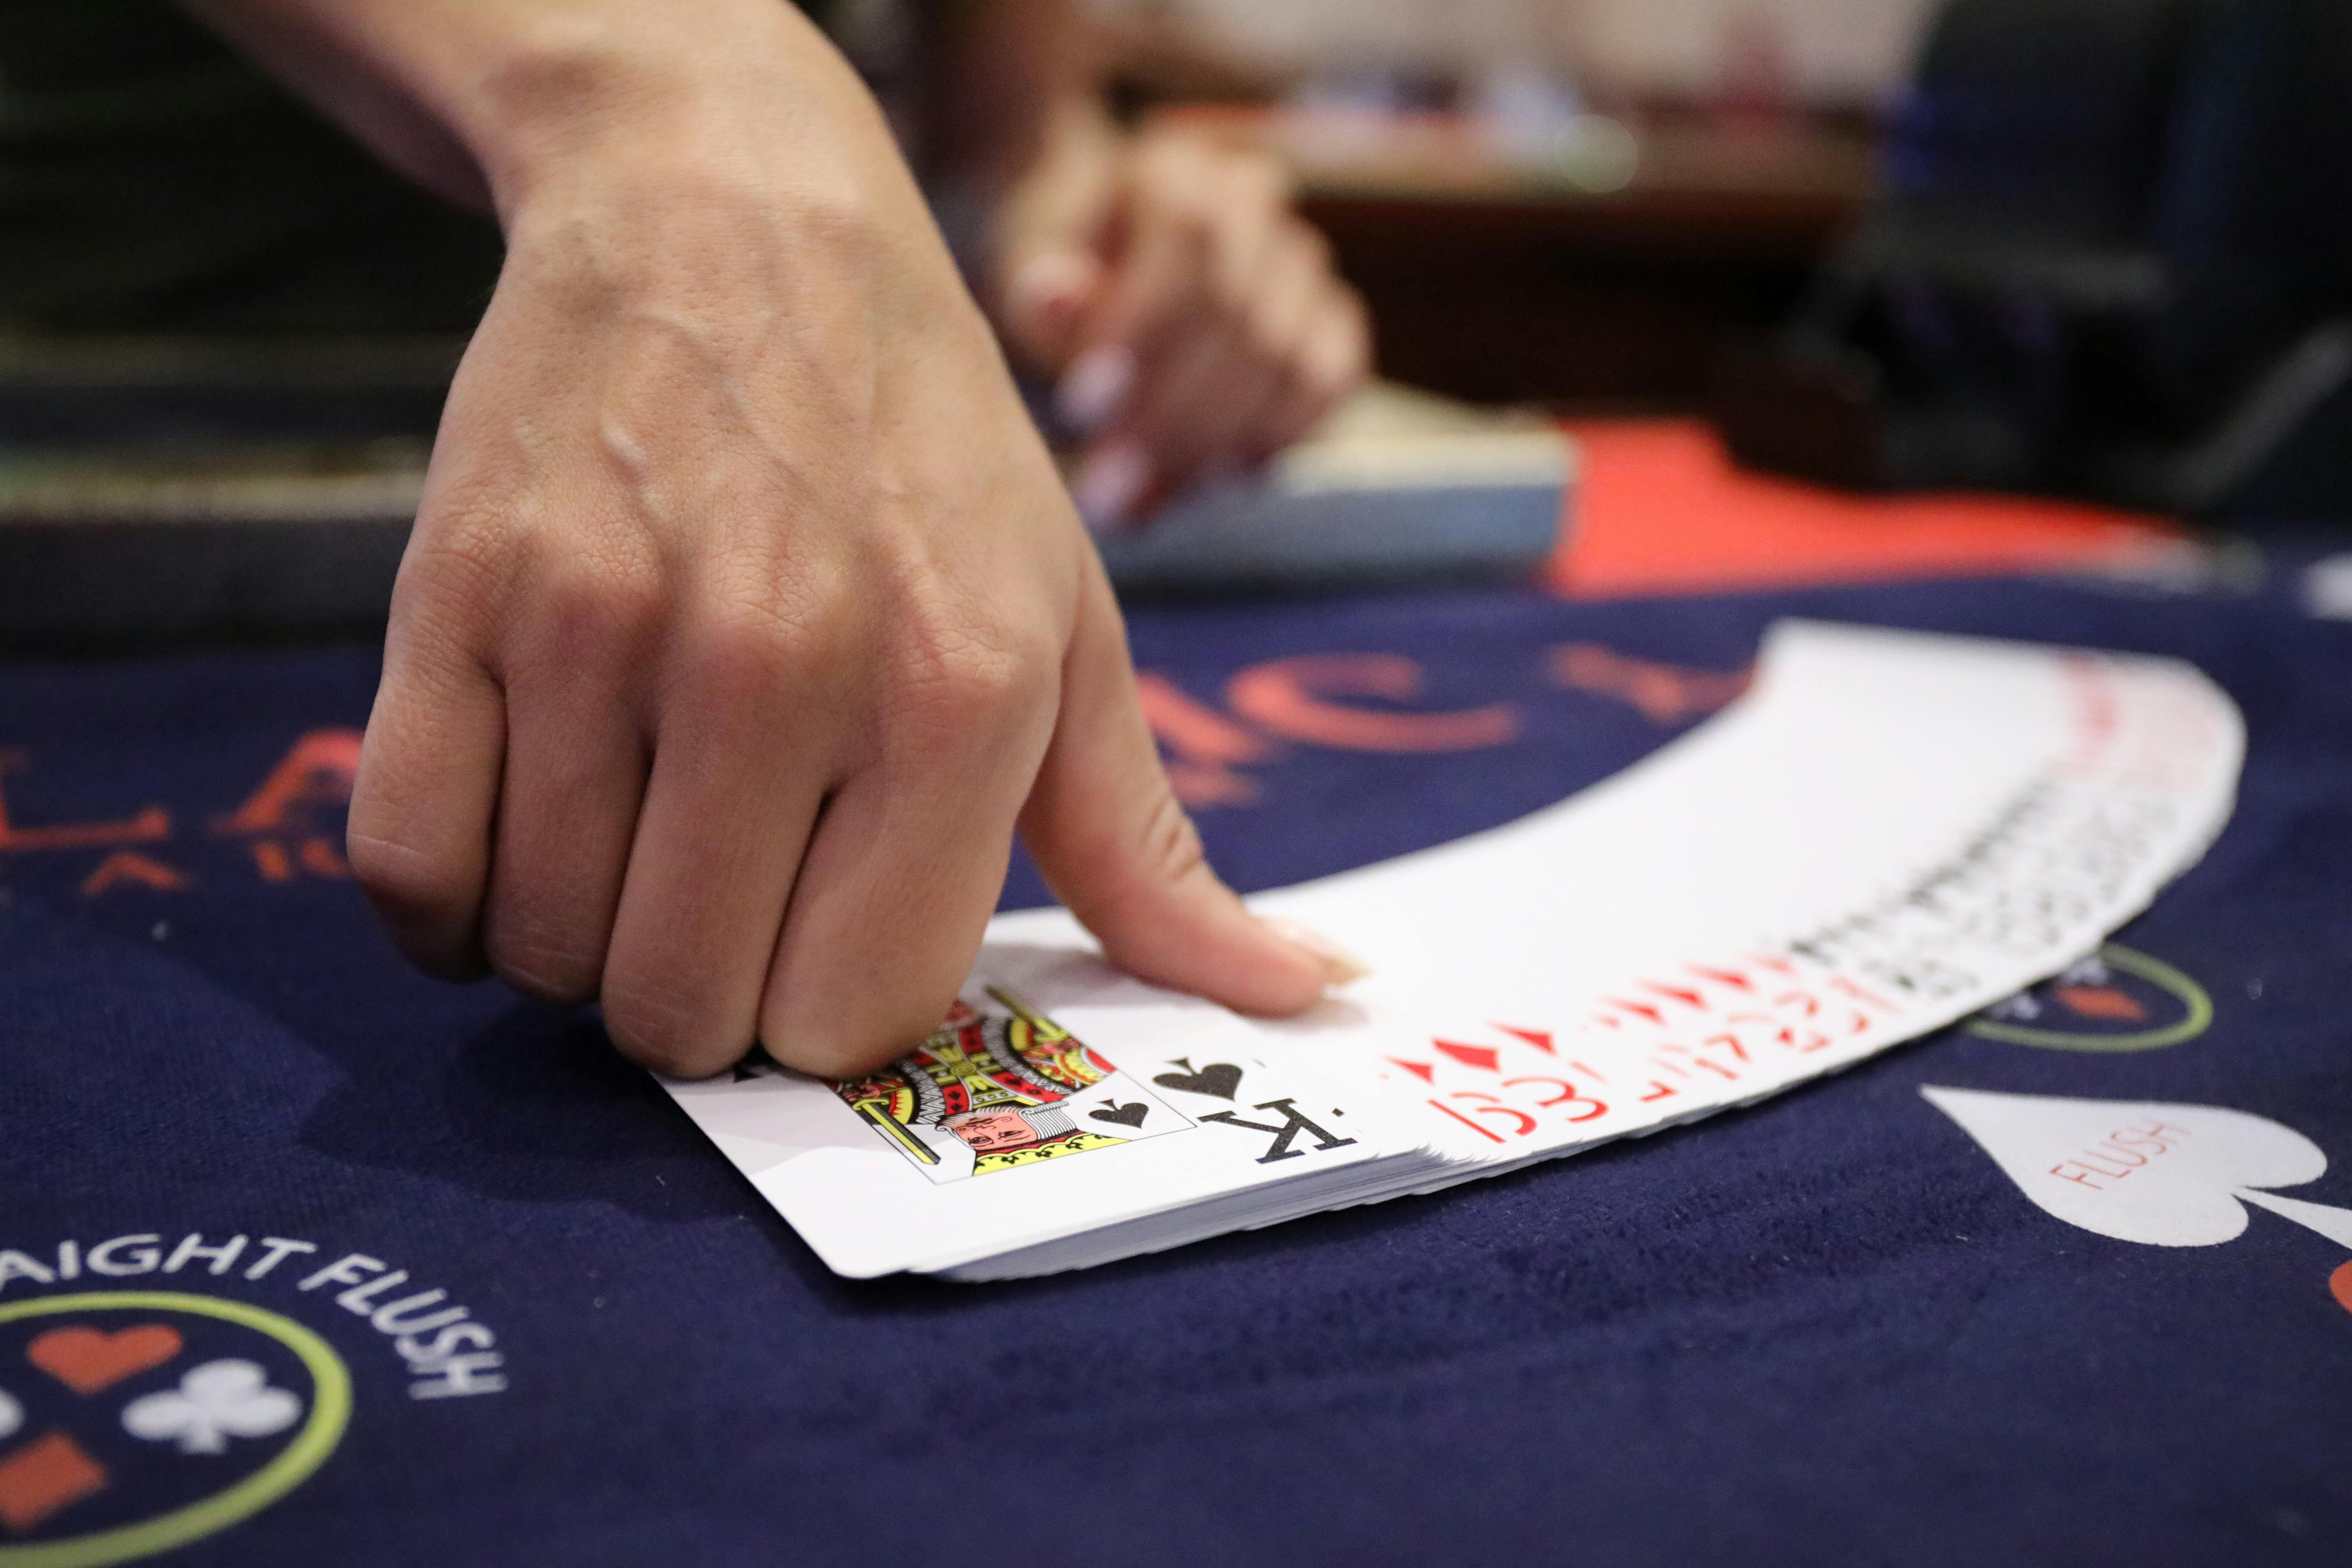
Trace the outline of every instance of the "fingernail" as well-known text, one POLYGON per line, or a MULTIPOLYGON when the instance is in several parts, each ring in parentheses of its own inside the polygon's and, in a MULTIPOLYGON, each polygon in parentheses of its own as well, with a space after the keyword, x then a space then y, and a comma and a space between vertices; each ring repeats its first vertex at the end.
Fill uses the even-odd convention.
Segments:
POLYGON ((1149 457, 1138 441, 1120 439, 1104 443, 1086 454, 1071 481, 1071 497, 1087 528, 1095 531, 1117 531, 1127 523, 1132 508, 1152 483, 1152 467, 1149 457))
POLYGON ((1055 414, 1071 431, 1087 437, 1102 429, 1119 413, 1134 384, 1137 367, 1134 355, 1124 344, 1098 344, 1079 355, 1066 371, 1055 391, 1055 414))
POLYGON ((1371 968, 1364 960, 1322 934, 1296 922, 1277 917, 1260 916, 1260 922, 1280 938, 1313 955, 1324 967, 1328 986, 1341 986, 1370 976, 1371 968))
POLYGON ((1083 254, 1067 250, 1048 250, 1027 258, 1017 267, 1007 283, 1007 302, 1017 314, 1060 317, 1076 310, 1098 268, 1083 254))

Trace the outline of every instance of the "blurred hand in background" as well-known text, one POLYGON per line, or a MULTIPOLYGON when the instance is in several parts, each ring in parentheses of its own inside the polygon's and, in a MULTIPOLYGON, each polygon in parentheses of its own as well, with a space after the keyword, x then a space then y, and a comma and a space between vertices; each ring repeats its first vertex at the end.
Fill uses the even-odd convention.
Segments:
POLYGON ((930 167, 993 198, 980 290, 1015 367, 1055 384, 1060 424, 1087 443, 1071 481, 1079 510, 1096 528, 1129 522, 1198 480, 1258 463, 1294 440, 1367 375, 1369 331, 1361 302, 1334 270, 1328 243, 1294 212, 1286 174, 1268 156, 1188 133, 1123 131, 1103 107, 1098 58, 1083 13, 1068 0, 963 0, 940 19, 927 127, 930 167))

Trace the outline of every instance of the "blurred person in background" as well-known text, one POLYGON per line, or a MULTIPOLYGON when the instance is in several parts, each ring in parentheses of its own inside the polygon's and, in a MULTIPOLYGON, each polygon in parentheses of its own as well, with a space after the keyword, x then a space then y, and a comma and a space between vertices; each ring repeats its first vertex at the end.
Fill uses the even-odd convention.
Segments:
POLYGON ((532 995, 601 1003, 613 1039, 635 1058, 683 1075, 718 1071, 758 1041, 786 1064, 836 1076, 877 1065, 930 1031, 956 995, 999 892, 1016 822, 1047 881, 1130 972, 1258 1014, 1295 1013, 1356 968, 1314 934, 1257 921, 1211 872, 1158 764, 1108 584, 1006 366, 1054 382, 1062 420, 1092 439, 1075 485, 1100 520, 1286 445, 1365 373, 1365 321, 1270 164, 1187 141, 1128 138, 1104 112, 1074 0, 940 0, 916 15, 899 145, 871 91, 812 18, 775 0, 205 0, 193 8, 310 109, 153 0, 0 0, 0 325, 33 331, 263 333, 470 329, 401 575, 351 814, 350 860, 403 949, 436 973, 497 973, 532 995), (452 211, 382 175, 321 115, 452 211), (935 192, 964 271, 925 205, 935 192))

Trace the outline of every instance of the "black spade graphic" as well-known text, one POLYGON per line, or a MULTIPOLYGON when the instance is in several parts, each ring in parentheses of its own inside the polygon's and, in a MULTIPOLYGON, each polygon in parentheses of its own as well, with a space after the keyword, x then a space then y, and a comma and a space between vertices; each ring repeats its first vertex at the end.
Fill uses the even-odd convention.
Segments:
POLYGON ((1189 1058, 1177 1058, 1171 1065, 1186 1070, 1158 1074, 1153 1080, 1156 1084, 1171 1089, 1233 1100, 1243 1076, 1242 1069, 1231 1064, 1212 1064, 1194 1072, 1189 1058))

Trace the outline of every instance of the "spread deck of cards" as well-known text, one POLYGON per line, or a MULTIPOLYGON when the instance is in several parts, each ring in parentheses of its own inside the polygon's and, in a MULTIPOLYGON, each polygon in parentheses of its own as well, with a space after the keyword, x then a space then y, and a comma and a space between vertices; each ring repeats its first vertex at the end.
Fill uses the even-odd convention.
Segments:
POLYGON ((1517 822, 1454 843, 1253 899, 1253 908, 1308 924, 1364 957, 1374 973, 1302 1019, 1271 1025, 1146 986, 1112 970, 1063 910, 1000 915, 956 1010, 920 1047, 869 1078, 833 1084, 754 1061, 712 1081, 666 1085, 688 1114, 835 1272, 858 1278, 908 1271, 986 1280, 1076 1268, 1320 1211, 1445 1186, 1739 1106, 1846 1066, 1996 1003, 2091 951, 2199 858, 2230 817, 2244 745, 2238 711, 2196 668, 2172 659, 1793 621, 1769 634, 1748 692, 1711 721, 1607 782, 1517 822))

